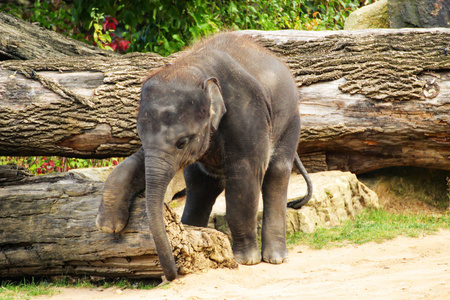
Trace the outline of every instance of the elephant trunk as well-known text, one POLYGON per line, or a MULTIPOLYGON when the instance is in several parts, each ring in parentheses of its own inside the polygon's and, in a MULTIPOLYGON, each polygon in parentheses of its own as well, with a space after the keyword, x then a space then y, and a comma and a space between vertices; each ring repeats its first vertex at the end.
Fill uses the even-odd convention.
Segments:
POLYGON ((146 208, 148 219, 149 217, 150 228, 155 244, 159 259, 166 279, 170 281, 174 280, 177 276, 177 269, 170 244, 166 233, 163 213, 164 197, 167 188, 176 171, 176 165, 170 162, 172 161, 166 154, 154 155, 149 155, 146 153, 145 159, 146 193, 146 208))

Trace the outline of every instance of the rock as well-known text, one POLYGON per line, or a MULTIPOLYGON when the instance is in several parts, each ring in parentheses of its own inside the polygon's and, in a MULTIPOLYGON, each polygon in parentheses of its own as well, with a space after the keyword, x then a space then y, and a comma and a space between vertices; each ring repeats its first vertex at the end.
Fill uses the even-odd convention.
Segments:
POLYGON ((111 167, 90 168, 88 168, 72 169, 68 171, 70 173, 77 174, 84 178, 89 179, 95 181, 105 182, 110 172, 115 168, 111 166, 111 167))
MULTIPOLYGON (((333 171, 315 173, 310 175, 314 186, 314 193, 312 198, 307 205, 299 210, 288 209, 287 216, 287 232, 292 233, 300 231, 309 233, 314 232, 317 226, 324 226, 326 227, 339 225, 343 221, 353 218, 360 213, 366 207, 379 208, 378 198, 375 193, 357 179, 356 175, 349 172, 333 171)), ((289 197, 298 197, 306 192, 306 185, 301 175, 296 174, 291 177, 290 186, 289 197), (293 192, 297 193, 293 195, 293 192)))
MULTIPOLYGON (((95 181, 105 182, 108 176, 114 167, 102 167, 100 168, 87 168, 73 169, 68 172, 70 173, 77 174, 83 178, 95 181)), ((177 172, 167 188, 165 199, 166 204, 172 200, 174 195, 182 191, 186 188, 183 175, 183 171, 181 170, 177 172)))
POLYGON ((166 203, 170 202, 176 194, 186 189, 186 187, 182 170, 179 170, 169 184, 169 185, 166 192, 164 200, 166 203))
MULTIPOLYGON (((338 225, 343 221, 353 218, 360 213, 366 207, 379 208, 378 198, 375 193, 357 179, 356 175, 349 172, 332 171, 309 174, 314 186, 314 192, 312 198, 307 205, 299 210, 292 209, 288 209, 287 214, 287 233, 302 232, 314 232, 317 226, 334 226, 338 225)), ((216 201, 210 219, 209 226, 225 233, 231 238, 231 233, 228 227, 225 217, 225 198, 223 192, 216 201)), ((300 174, 292 174, 289 187, 288 196, 288 201, 299 197, 306 194, 306 184, 303 178, 300 174)), ((260 199, 258 221, 258 233, 261 229, 262 212, 263 208, 262 199, 260 199)), ((178 207, 177 213, 181 214, 183 207, 178 207)))
POLYGON ((287 232, 291 233, 296 232, 303 231, 301 232, 311 233, 315 231, 316 227, 320 222, 320 219, 318 215, 316 210, 312 207, 305 206, 297 213, 289 210, 287 220, 287 232))
POLYGON ((371 4, 363 7, 351 13, 344 23, 344 30, 356 30, 372 28, 389 28, 388 2, 388 0, 381 0, 371 4))
POLYGON ((388 0, 388 6, 389 22, 390 28, 416 27, 419 28, 443 27, 450 28, 450 1, 446 0, 388 0))
POLYGON ((415 28, 450 27, 450 1, 446 0, 424 0, 381 0, 363 7, 351 13, 344 23, 344 30, 356 30, 372 28, 398 28, 411 27, 415 28))

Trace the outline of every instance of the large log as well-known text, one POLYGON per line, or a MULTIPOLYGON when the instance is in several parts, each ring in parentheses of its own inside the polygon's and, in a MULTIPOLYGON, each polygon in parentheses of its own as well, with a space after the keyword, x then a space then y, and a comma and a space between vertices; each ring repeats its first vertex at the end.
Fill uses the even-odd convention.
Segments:
POLYGON ((450 29, 407 29, 395 30, 383 29, 334 33, 330 32, 268 32, 262 36, 257 32, 253 33, 265 46, 284 57, 296 77, 299 87, 303 130, 299 147, 299 153, 310 157, 316 167, 310 166, 312 170, 347 170, 360 173, 391 166, 417 166, 450 170, 450 76, 450 57, 447 52, 450 29))
MULTIPOLYGON (((447 48, 450 37, 450 29, 403 29, 399 30, 380 30, 325 32, 279 31, 272 32, 244 31, 236 34, 249 34, 280 56, 290 67, 298 84, 301 100, 300 110, 303 129, 298 150, 308 168, 313 171, 341 169, 359 173, 390 166, 414 166, 450 169, 450 96, 449 84, 450 56, 447 48)), ((135 118, 141 82, 148 72, 171 61, 173 57, 163 58, 154 54, 130 54, 111 58, 74 58, 0 62, 0 155, 60 155, 78 157, 93 157, 128 156, 139 148, 135 118)))
MULTIPOLYGON (((148 224, 145 209, 145 199, 137 198, 133 204, 128 225, 119 235, 107 234, 96 229, 95 221, 104 183, 89 179, 77 173, 63 173, 33 177, 7 166, 0 166, 0 177, 9 177, 0 190, 0 278, 10 278, 28 276, 72 275, 113 277, 122 276, 133 278, 161 278, 162 272, 148 224), (11 176, 14 172, 18 176, 11 176)), ((173 211, 166 206, 165 213, 166 227, 180 275, 218 267, 237 267, 227 236, 213 229, 183 226, 173 211)))

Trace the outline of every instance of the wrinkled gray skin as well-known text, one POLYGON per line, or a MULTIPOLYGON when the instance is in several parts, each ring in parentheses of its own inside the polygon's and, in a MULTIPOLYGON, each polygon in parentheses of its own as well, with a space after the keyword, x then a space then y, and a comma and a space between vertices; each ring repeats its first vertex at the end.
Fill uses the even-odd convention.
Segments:
MULTIPOLYGON (((285 230, 287 187, 294 159, 301 165, 296 153, 300 131, 296 85, 287 67, 277 59, 249 39, 225 32, 195 46, 185 55, 171 65, 166 66, 149 77, 143 85, 137 123, 138 132, 142 143, 142 148, 115 168, 106 181, 104 193, 97 217, 97 225, 103 232, 120 232, 127 223, 130 200, 137 192, 146 189, 146 207, 152 233, 163 270, 167 280, 173 280, 178 274, 165 229, 163 218, 163 200, 167 186, 178 169, 183 168, 187 189, 187 199, 181 222, 189 225, 206 226, 216 197, 225 189, 226 203, 226 217, 232 233, 234 255, 239 263, 250 265, 264 261, 276 264, 284 262, 288 257, 285 241, 285 230), (262 252, 258 249, 257 236, 257 222, 258 200, 261 191, 264 205, 262 235, 262 252)), ((301 206, 309 200, 313 188, 308 180, 308 195, 296 205, 301 206)), ((309 180, 304 168, 302 174, 309 180)))

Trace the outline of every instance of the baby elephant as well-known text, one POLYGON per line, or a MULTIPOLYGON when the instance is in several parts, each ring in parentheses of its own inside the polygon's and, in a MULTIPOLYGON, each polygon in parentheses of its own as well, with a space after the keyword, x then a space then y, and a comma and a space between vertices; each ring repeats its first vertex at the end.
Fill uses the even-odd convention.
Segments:
POLYGON ((285 239, 287 189, 294 159, 308 183, 308 194, 294 205, 297 209, 308 201, 312 192, 312 185, 296 153, 300 132, 297 87, 287 66, 249 38, 232 33, 222 33, 205 40, 194 46, 172 64, 155 71, 143 83, 137 123, 138 134, 142 142, 142 148, 115 168, 106 181, 104 192, 97 219, 97 225, 103 232, 120 232, 127 223, 130 200, 136 193, 146 189, 146 207, 151 231, 166 279, 173 280, 177 275, 177 270, 165 230, 163 218, 163 201, 166 188, 178 169, 183 168, 187 189, 187 198, 182 220, 187 225, 206 226, 216 197, 224 190, 226 199, 226 217, 232 234, 234 255, 239 263, 251 265, 264 261, 276 264, 284 262, 288 257, 285 239), (262 233, 262 252, 257 246, 257 222, 258 200, 262 191, 264 205, 262 233))

